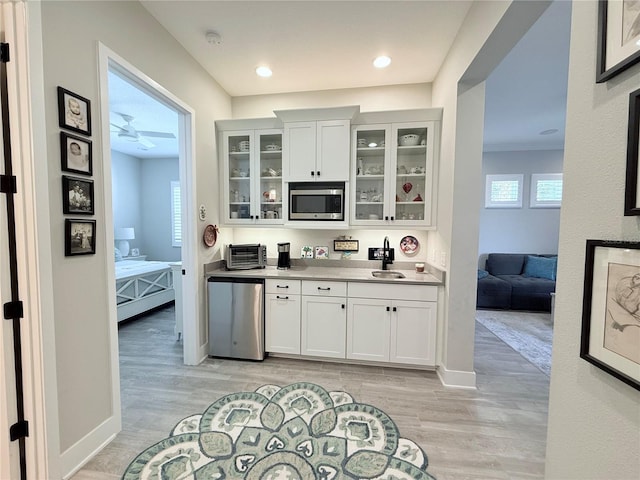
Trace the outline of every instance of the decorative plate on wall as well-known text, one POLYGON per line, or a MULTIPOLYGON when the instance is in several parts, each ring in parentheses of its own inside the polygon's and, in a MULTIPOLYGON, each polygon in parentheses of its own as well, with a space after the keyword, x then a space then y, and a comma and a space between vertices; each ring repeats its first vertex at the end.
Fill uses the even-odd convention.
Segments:
POLYGON ((401 239, 400 244, 400 248, 402 252, 406 255, 410 256, 414 255, 418 252, 419 248, 419 242, 415 237, 411 236, 406 236, 401 239))
POLYGON ((210 224, 205 227, 203 235, 203 241, 207 247, 213 247, 217 241, 218 227, 210 224))

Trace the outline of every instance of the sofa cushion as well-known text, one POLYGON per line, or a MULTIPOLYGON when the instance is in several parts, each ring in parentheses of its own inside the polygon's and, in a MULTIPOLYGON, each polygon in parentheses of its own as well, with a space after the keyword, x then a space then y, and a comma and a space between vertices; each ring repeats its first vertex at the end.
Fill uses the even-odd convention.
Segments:
POLYGON ((483 278, 478 280, 477 285, 477 301, 476 306, 479 308, 489 308, 506 309, 510 308, 512 287, 508 282, 488 274, 488 275, 483 278))
POLYGON ((545 257, 528 255, 526 258, 523 275, 527 277, 532 277, 552 280, 556 280, 557 257, 545 257))
POLYGON ((486 270, 492 275, 520 275, 523 270, 526 254, 510 254, 496 253, 494 254, 489 254, 486 263, 486 270))

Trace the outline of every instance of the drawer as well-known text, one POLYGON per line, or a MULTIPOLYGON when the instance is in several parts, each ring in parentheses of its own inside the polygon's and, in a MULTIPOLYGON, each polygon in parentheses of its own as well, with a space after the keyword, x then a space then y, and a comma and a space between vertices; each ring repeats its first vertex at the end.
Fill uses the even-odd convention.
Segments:
POLYGON ((368 283, 348 282, 348 296, 351 298, 374 298, 396 300, 405 300, 428 301, 436 302, 438 294, 438 286, 428 285, 414 285, 408 284, 395 285, 387 283, 368 283))
POLYGON ((301 285, 301 280, 281 279, 266 279, 265 286, 265 292, 275 294, 285 294, 296 295, 300 294, 301 288, 300 283, 301 285))
POLYGON ((302 294, 305 295, 327 296, 336 297, 345 297, 347 289, 346 282, 324 281, 306 281, 302 281, 302 294))

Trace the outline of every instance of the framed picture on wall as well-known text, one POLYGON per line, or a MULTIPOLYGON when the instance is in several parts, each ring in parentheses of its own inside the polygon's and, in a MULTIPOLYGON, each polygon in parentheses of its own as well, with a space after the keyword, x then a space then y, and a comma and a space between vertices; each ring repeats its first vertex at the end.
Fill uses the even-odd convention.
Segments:
POLYGON ((72 131, 89 136, 91 135, 91 119, 90 102, 89 100, 59 86, 58 89, 58 104, 59 126, 72 131))
POLYGON ((94 215, 94 185, 92 180, 66 176, 62 176, 63 205, 63 213, 68 214, 73 214, 94 215))
POLYGON ((62 170, 79 174, 88 175, 92 175, 92 143, 90 140, 64 132, 60 132, 61 158, 62 170))
POLYGON ((624 214, 628 216, 633 215, 640 215, 640 200, 639 195, 640 190, 639 186, 640 180, 638 176, 639 172, 640 156, 639 142, 640 138, 640 89, 630 93, 629 110, 627 151, 626 179, 625 192, 625 201, 624 214))
POLYGON ((96 230, 96 220, 65 219, 65 256, 69 256, 95 254, 96 230))
POLYGON ((617 1, 599 0, 597 59, 597 68, 596 83, 602 83, 612 78, 640 61, 640 3, 636 1, 625 0, 617 1))
POLYGON ((601 240, 586 240, 586 253, 580 357, 634 388, 640 390, 640 242, 605 241, 601 240))

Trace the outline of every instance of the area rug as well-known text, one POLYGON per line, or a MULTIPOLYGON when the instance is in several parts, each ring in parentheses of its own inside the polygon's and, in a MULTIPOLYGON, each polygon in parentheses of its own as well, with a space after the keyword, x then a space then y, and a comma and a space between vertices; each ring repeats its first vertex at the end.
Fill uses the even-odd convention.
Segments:
POLYGON ((428 462, 426 453, 412 441, 401 437, 395 424, 384 412, 373 406, 356 402, 350 394, 342 391, 328 391, 313 383, 300 382, 285 386, 265 385, 252 392, 234 393, 217 400, 202 414, 191 415, 178 423, 167 438, 150 447, 136 457, 124 472, 123 480, 237 480, 322 480, 355 479, 390 480, 425 480, 434 478, 426 470, 428 462))
POLYGON ((476 320, 487 328, 500 339, 548 376, 550 375, 551 365, 551 354, 553 331, 550 313, 540 312, 497 311, 491 310, 476 310, 476 320))

